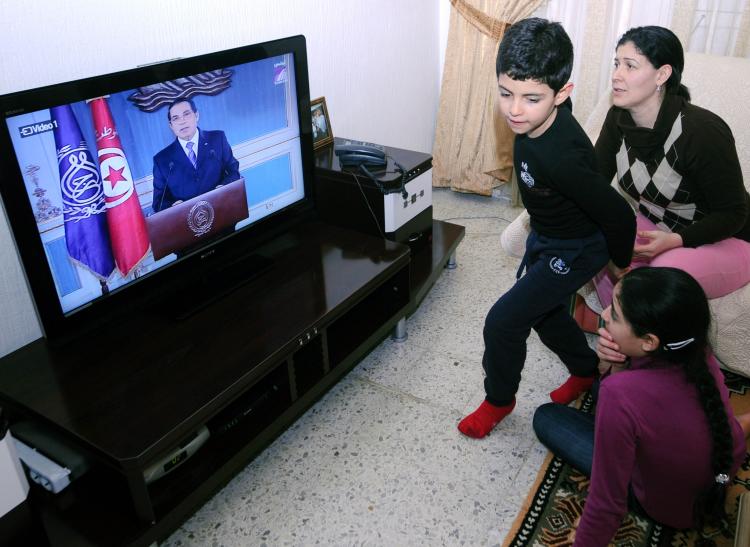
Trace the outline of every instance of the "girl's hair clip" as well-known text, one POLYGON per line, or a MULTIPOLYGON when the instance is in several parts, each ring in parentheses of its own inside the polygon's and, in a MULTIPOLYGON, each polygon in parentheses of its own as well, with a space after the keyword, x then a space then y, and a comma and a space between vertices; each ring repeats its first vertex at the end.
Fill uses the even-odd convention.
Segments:
POLYGON ((730 479, 728 475, 724 473, 719 473, 721 474, 717 474, 715 478, 715 482, 721 485, 724 485, 728 483, 730 479))
POLYGON ((669 350, 678 350, 683 348, 691 343, 696 339, 691 337, 685 340, 677 342, 669 343, 665 344, 664 349, 669 350))

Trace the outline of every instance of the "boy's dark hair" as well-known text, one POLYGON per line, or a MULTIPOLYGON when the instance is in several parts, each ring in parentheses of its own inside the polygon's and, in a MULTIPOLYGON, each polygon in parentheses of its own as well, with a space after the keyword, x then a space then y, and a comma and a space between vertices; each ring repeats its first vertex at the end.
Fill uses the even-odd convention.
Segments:
POLYGON ((573 59, 573 46, 566 32, 559 23, 540 18, 528 18, 513 24, 506 32, 500 44, 496 61, 496 76, 504 74, 515 80, 533 80, 546 84, 556 93, 568 82, 572 71, 573 59))
POLYGON ((672 68, 672 73, 666 84, 667 92, 681 96, 690 102, 690 94, 688 88, 680 82, 684 68, 684 54, 682 45, 678 37, 669 29, 657 26, 644 26, 632 28, 625 32, 616 44, 618 48, 628 42, 632 42, 639 53, 645 56, 656 69, 668 63, 672 68))
MULTIPOLYGON (((622 314, 636 336, 643 336, 649 332, 658 336, 662 346, 651 354, 682 366, 688 382, 696 387, 699 400, 705 413, 713 441, 711 463, 714 475, 730 474, 733 461, 733 438, 728 417, 715 380, 706 363, 706 355, 711 317, 711 313, 704 291, 695 279, 683 270, 669 267, 642 267, 628 272, 620 282, 619 302, 622 314)), ((696 498, 694 505, 694 524, 699 530, 705 524, 719 525, 726 516, 724 502, 728 485, 720 482, 714 482, 696 498)))

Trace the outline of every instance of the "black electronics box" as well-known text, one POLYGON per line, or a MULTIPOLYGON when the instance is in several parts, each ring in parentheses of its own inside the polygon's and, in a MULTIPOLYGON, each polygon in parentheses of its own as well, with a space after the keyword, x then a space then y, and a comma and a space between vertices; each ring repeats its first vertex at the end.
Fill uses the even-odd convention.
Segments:
POLYGON ((333 143, 315 151, 315 175, 316 203, 320 218, 326 222, 406 244, 415 252, 432 241, 432 157, 428 154, 390 147, 386 147, 387 166, 365 166, 375 180, 357 166, 342 166, 334 151, 335 145, 345 143, 349 140, 336 137, 333 143))

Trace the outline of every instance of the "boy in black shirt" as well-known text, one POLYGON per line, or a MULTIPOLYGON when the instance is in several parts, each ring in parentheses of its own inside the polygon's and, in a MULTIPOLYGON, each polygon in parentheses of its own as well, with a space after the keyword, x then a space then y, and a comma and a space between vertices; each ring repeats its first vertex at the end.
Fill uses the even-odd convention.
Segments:
POLYGON ((483 358, 486 398, 479 408, 459 422, 458 429, 468 437, 483 438, 513 409, 526 353, 526 340, 534 327, 543 343, 557 354, 571 373, 570 379, 550 394, 553 401, 566 405, 592 386, 597 371, 598 357, 589 347, 585 336, 568 312, 569 297, 609 263, 610 270, 619 278, 630 263, 636 227, 634 213, 626 202, 597 171, 593 145, 571 113, 569 96, 573 86, 569 81, 573 62, 573 49, 569 38, 560 24, 530 17, 509 27, 500 45, 496 65, 500 95, 500 109, 505 121, 516 135, 514 146, 514 166, 523 203, 530 215, 531 230, 515 285, 496 302, 488 313, 483 331, 485 350, 483 358))

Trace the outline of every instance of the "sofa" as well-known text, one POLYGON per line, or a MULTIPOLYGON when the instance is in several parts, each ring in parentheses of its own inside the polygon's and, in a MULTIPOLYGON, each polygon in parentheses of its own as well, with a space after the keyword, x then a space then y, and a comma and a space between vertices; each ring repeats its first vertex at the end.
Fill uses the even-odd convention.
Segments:
MULTIPOLYGON (((746 106, 750 98, 750 88, 746 85, 750 80, 750 59, 693 53, 686 53, 683 80, 690 90, 693 103, 716 113, 726 121, 732 130, 734 136, 746 187, 750 190, 750 109, 746 106)), ((709 301, 714 321, 710 340, 714 351, 725 369, 750 377, 750 283, 742 288, 726 296, 709 301)), ((501 234, 501 245, 506 252, 514 256, 523 256, 526 236, 529 230, 529 216, 524 210, 501 234)), ((598 103, 585 122, 584 128, 591 139, 595 141, 611 103, 609 92, 598 103)), ((593 287, 590 282, 579 291, 591 308, 598 313, 602 310, 593 287)))

